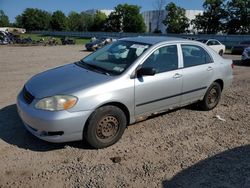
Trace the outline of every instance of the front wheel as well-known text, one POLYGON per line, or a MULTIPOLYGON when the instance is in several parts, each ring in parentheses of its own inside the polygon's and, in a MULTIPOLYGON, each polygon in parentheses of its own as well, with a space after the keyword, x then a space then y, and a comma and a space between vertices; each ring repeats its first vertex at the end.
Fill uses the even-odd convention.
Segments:
POLYGON ((208 89, 203 99, 200 103, 201 110, 202 109, 208 111, 214 109, 218 104, 220 100, 221 96, 221 88, 220 84, 219 84, 215 82, 208 88, 208 89))
POLYGON ((98 149, 100 148, 104 148, 112 145, 118 141, 122 136, 126 127, 127 123, 126 117, 123 111, 119 108, 115 106, 103 106, 96 110, 91 116, 88 121, 86 129, 84 131, 84 137, 89 144, 93 147, 98 149))
POLYGON ((220 50, 219 53, 220 56, 223 56, 224 53, 223 50, 220 50))

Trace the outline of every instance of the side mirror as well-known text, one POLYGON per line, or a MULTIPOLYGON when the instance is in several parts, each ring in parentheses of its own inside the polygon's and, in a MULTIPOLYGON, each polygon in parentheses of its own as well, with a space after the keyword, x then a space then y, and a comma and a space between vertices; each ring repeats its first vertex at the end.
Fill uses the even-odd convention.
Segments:
POLYGON ((154 68, 150 67, 143 67, 145 68, 141 68, 137 70, 137 76, 152 76, 156 74, 156 70, 154 68))

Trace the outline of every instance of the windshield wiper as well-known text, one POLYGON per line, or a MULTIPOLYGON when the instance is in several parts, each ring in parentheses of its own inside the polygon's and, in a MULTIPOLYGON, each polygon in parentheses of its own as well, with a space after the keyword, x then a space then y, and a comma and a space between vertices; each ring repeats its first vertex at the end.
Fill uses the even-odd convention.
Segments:
POLYGON ((84 64, 98 71, 99 72, 109 76, 111 75, 109 74, 108 70, 107 70, 104 68, 100 67, 96 65, 86 63, 84 64))
POLYGON ((98 73, 104 74, 110 76, 110 75, 106 69, 99 67, 98 66, 86 63, 82 60, 80 60, 80 61, 76 63, 78 65, 84 68, 88 68, 86 69, 91 70, 95 72, 100 72, 98 73))
POLYGON ((103 68, 96 65, 90 64, 87 63, 82 60, 81 60, 79 64, 80 65, 86 67, 91 70, 94 70, 96 73, 96 71, 103 74, 110 76, 110 75, 109 71, 103 68))

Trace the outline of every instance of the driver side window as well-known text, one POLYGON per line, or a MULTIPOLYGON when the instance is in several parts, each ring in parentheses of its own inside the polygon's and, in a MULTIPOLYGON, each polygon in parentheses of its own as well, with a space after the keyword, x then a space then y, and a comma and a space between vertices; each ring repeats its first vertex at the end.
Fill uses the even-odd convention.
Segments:
POLYGON ((166 46, 158 49, 151 54, 144 62, 142 66, 144 68, 148 67, 153 68, 156 70, 156 73, 161 73, 178 69, 178 55, 177 46, 175 45, 169 45, 171 46, 166 46))

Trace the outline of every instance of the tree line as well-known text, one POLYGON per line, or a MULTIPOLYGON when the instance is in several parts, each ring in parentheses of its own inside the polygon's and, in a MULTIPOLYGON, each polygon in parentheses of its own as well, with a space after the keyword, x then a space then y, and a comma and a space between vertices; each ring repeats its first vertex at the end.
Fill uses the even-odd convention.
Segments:
POLYGON ((219 33, 234 34, 250 34, 250 0, 205 0, 203 4, 204 12, 205 13, 197 15, 194 20, 189 20, 185 15, 185 9, 177 6, 173 3, 169 3, 166 7, 168 14, 167 18, 163 22, 167 27, 167 31, 170 33, 189 33, 188 29, 190 24, 200 33, 207 34, 215 34, 219 33))
MULTIPOLYGON (((0 10, 0 26, 7 26, 12 25, 18 27, 22 27, 29 31, 36 30, 72 31, 96 31, 119 32, 129 32, 142 33, 146 31, 146 27, 142 16, 140 13, 140 7, 135 5, 124 4, 120 4, 115 7, 113 12, 108 16, 98 10, 95 15, 88 14, 85 12, 78 13, 73 11, 66 15, 61 11, 56 11, 52 13, 43 10, 31 8, 27 8, 22 14, 17 16, 13 24, 9 23, 8 16, 4 14, 4 12, 0 10)), ((157 10, 161 11, 163 7, 167 12, 167 16, 162 22, 166 27, 167 33, 189 33, 190 23, 199 33, 210 34, 224 33, 231 34, 250 34, 250 0, 204 0, 203 7, 205 13, 197 15, 195 19, 190 20, 186 17, 184 8, 178 6, 172 2, 165 4, 163 0, 155 0, 157 3, 157 10)), ((158 33, 160 21, 157 19, 157 27, 154 32, 158 33)), ((157 17, 160 19, 160 13, 157 17)))
POLYGON ((94 14, 89 14, 85 12, 78 13, 74 11, 70 12, 67 16, 62 11, 58 10, 52 13, 40 9, 34 8, 28 8, 24 10, 22 14, 17 16, 14 24, 10 24, 8 18, 3 11, 0 11, 0 26, 8 26, 10 25, 24 28, 29 31, 42 30, 65 31, 96 31, 129 32, 134 32, 141 33, 146 31, 146 27, 142 16, 140 13, 140 7, 135 5, 121 4, 115 7, 113 12, 108 16, 102 12, 98 11, 94 14), (5 19, 1 19, 1 14, 2 16, 5 19))

